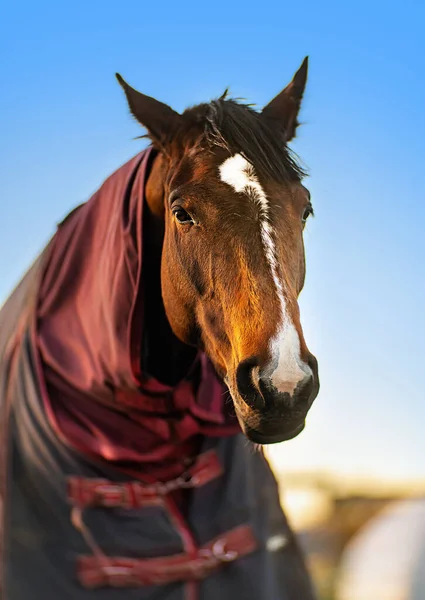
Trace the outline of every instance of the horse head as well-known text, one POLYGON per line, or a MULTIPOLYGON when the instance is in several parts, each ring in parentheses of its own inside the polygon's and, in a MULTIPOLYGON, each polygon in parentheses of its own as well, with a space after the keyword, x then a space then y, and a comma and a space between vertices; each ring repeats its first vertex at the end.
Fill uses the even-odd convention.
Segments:
POLYGON ((117 74, 118 80, 124 89, 132 115, 146 128, 157 153, 146 188, 146 201, 162 225, 161 280, 162 296, 167 318, 176 337, 184 343, 204 350, 227 385, 241 426, 248 438, 262 445, 293 438, 304 428, 306 415, 319 390, 317 361, 308 348, 303 334, 297 298, 304 285, 305 265, 303 230, 312 209, 310 194, 302 183, 303 173, 287 145, 296 133, 298 115, 307 77, 307 58, 289 84, 260 113, 248 106, 223 96, 214 101, 191 108, 180 114, 168 106, 133 89, 117 74))

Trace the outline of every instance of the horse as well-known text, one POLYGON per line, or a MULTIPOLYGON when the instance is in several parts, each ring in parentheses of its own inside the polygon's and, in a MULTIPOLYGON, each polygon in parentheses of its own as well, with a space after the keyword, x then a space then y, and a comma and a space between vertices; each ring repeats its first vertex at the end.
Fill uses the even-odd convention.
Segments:
POLYGON ((1 561, 2 600, 26 600, 33 597, 85 599, 144 598, 206 600, 212 597, 278 600, 311 600, 316 597, 297 542, 280 506, 277 484, 263 453, 252 449, 294 438, 303 430, 307 413, 319 391, 318 362, 305 344, 297 299, 305 281, 304 226, 313 211, 310 194, 302 182, 305 174, 287 145, 295 136, 307 75, 307 58, 288 85, 260 111, 225 94, 211 102, 194 106, 179 114, 167 105, 134 89, 117 73, 133 117, 146 129, 150 145, 111 175, 91 198, 68 214, 0 311, 0 493, 2 510, 1 561))

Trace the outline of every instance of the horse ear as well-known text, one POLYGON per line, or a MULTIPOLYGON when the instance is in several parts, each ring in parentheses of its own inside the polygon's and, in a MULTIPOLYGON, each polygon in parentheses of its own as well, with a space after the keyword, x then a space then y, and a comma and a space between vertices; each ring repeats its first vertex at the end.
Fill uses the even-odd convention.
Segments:
POLYGON ((181 117, 178 113, 165 104, 149 96, 142 94, 134 89, 122 78, 120 74, 116 73, 116 78, 124 90, 128 103, 130 111, 140 124, 148 130, 150 136, 154 142, 158 142, 162 147, 173 135, 177 128, 181 117))
POLYGON ((263 109, 262 114, 275 125, 280 126, 284 131, 287 142, 295 136, 297 126, 299 124, 297 119, 307 79, 308 65, 308 58, 307 56, 287 87, 283 90, 263 109))

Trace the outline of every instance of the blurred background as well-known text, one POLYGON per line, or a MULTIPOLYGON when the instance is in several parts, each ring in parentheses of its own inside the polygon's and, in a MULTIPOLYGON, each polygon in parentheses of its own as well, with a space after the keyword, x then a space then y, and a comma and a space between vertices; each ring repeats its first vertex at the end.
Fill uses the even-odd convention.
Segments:
POLYGON ((307 180, 316 214, 306 228, 307 281, 300 300, 306 339, 319 360, 322 390, 310 414, 306 430, 297 439, 267 449, 281 487, 282 501, 306 551, 322 600, 372 600, 425 599, 421 578, 425 570, 425 445, 424 356, 425 320, 424 235, 425 199, 423 180, 425 164, 425 3, 416 1, 280 2, 150 2, 94 0, 16 2, 2 3, 0 22, 1 89, 0 100, 0 305, 71 207, 89 198, 106 176, 141 149, 146 142, 133 139, 142 132, 130 117, 114 74, 118 70, 132 86, 181 110, 187 106, 219 96, 228 85, 232 94, 263 106, 289 82, 305 55, 310 55, 310 71, 297 140, 292 144, 311 174, 307 180))

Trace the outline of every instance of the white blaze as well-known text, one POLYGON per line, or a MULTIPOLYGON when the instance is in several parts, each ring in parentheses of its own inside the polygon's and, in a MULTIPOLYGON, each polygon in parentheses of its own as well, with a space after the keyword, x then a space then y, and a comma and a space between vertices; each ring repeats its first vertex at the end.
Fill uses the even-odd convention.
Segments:
POLYGON ((266 195, 255 173, 254 167, 240 154, 236 154, 225 160, 219 168, 221 180, 231 186, 237 193, 244 193, 255 202, 259 209, 260 219, 260 232, 267 260, 276 289, 281 309, 281 321, 277 332, 269 344, 274 363, 268 374, 275 388, 282 392, 293 393, 298 383, 311 373, 311 368, 300 358, 300 343, 298 334, 288 314, 282 282, 279 277, 278 262, 274 237, 274 232, 269 219, 269 203, 266 195))

